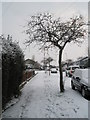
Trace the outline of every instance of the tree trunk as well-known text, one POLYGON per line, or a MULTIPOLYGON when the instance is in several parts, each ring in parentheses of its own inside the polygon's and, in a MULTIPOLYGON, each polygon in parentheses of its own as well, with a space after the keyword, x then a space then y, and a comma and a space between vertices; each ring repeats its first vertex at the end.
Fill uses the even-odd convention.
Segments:
POLYGON ((62 50, 60 50, 59 53, 59 66, 60 78, 60 92, 64 92, 64 86, 63 79, 62 66, 61 61, 62 63, 62 50))

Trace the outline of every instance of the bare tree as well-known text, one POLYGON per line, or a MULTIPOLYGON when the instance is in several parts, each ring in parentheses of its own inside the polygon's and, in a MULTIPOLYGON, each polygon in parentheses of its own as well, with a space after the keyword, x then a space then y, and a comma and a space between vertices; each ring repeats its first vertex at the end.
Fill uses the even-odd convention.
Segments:
POLYGON ((49 57, 47 58, 45 58, 45 59, 41 61, 44 65, 44 66, 48 64, 49 64, 49 68, 50 66, 50 64, 53 60, 53 58, 49 57))
POLYGON ((46 59, 49 66, 49 76, 50 74, 50 63, 54 60, 50 57, 49 57, 46 59))
POLYGON ((73 62, 73 60, 71 59, 67 59, 66 62, 67 62, 67 66, 71 65, 73 62))
POLYGON ((51 62, 54 60, 50 57, 49 56, 46 60, 49 65, 50 63, 51 62))
POLYGON ((46 46, 48 48, 53 47, 57 47, 59 50, 59 63, 60 79, 60 91, 63 92, 64 92, 63 76, 62 71, 61 63, 62 59, 62 53, 67 43, 73 42, 76 43, 83 43, 81 42, 85 39, 84 38, 86 32, 85 27, 82 26, 85 25, 83 18, 80 14, 80 16, 76 16, 72 18, 69 21, 63 22, 59 19, 61 18, 55 19, 53 19, 52 15, 49 13, 41 13, 43 14, 38 14, 34 16, 31 16, 29 21, 28 23, 28 27, 26 31, 26 34, 30 35, 29 36, 29 40, 28 40, 25 42, 29 44, 27 45, 29 45, 34 42, 40 46, 41 45, 40 49, 44 48, 46 46))

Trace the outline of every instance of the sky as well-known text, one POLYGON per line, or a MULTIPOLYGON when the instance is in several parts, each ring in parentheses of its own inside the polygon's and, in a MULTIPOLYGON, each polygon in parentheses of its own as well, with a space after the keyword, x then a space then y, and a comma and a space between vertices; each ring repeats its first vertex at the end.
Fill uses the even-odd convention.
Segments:
MULTIPOLYGON (((53 14, 55 18, 56 17, 61 17, 62 20, 66 20, 70 18, 74 15, 82 14, 84 16, 86 23, 88 19, 88 2, 75 2, 75 0, 72 0, 72 2, 5 2, 5 0, 4 1, 2 4, 2 32, 6 37, 8 34, 12 35, 12 37, 14 41, 18 41, 21 48, 24 52, 25 56, 25 59, 30 58, 34 55, 36 61, 41 62, 44 58, 44 51, 40 51, 38 48, 39 46, 33 44, 29 46, 31 47, 26 48, 25 43, 24 45, 25 39, 28 39, 28 37, 24 32, 24 31, 26 28, 27 21, 29 20, 29 17, 35 14, 43 12, 49 12, 53 14)), ((88 40, 89 39, 85 39, 85 41, 80 47, 75 44, 68 44, 65 48, 64 52, 63 53, 63 61, 67 60, 65 59, 70 59, 75 60, 79 57, 88 55, 87 54, 88 40)), ((47 57, 51 57, 55 60, 51 63, 54 64, 58 64, 58 50, 56 49, 54 50, 50 50, 47 52, 46 50, 45 56, 47 57)))

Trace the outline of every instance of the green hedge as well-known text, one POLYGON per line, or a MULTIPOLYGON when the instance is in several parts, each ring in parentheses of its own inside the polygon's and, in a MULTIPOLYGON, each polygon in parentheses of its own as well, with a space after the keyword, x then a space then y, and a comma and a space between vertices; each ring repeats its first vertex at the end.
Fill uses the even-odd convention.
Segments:
POLYGON ((3 38, 1 38, 2 40, 2 107, 4 107, 6 103, 10 100, 12 96, 18 96, 19 94, 19 85, 21 84, 23 75, 24 65, 24 57, 23 53, 18 44, 17 44, 13 42, 12 43, 12 39, 8 37, 7 39, 3 38))

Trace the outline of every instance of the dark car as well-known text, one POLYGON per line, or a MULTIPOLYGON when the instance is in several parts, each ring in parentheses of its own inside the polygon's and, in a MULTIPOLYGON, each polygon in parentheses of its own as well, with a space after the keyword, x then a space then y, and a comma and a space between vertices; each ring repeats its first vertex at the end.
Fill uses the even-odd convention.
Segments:
POLYGON ((51 73, 57 73, 57 72, 56 68, 52 68, 51 71, 51 73))
POLYGON ((86 98, 87 97, 89 97, 90 99, 90 84, 88 82, 88 78, 89 80, 88 75, 88 69, 76 69, 72 77, 71 82, 71 86, 74 91, 76 87, 80 92, 81 92, 82 96, 86 98))

